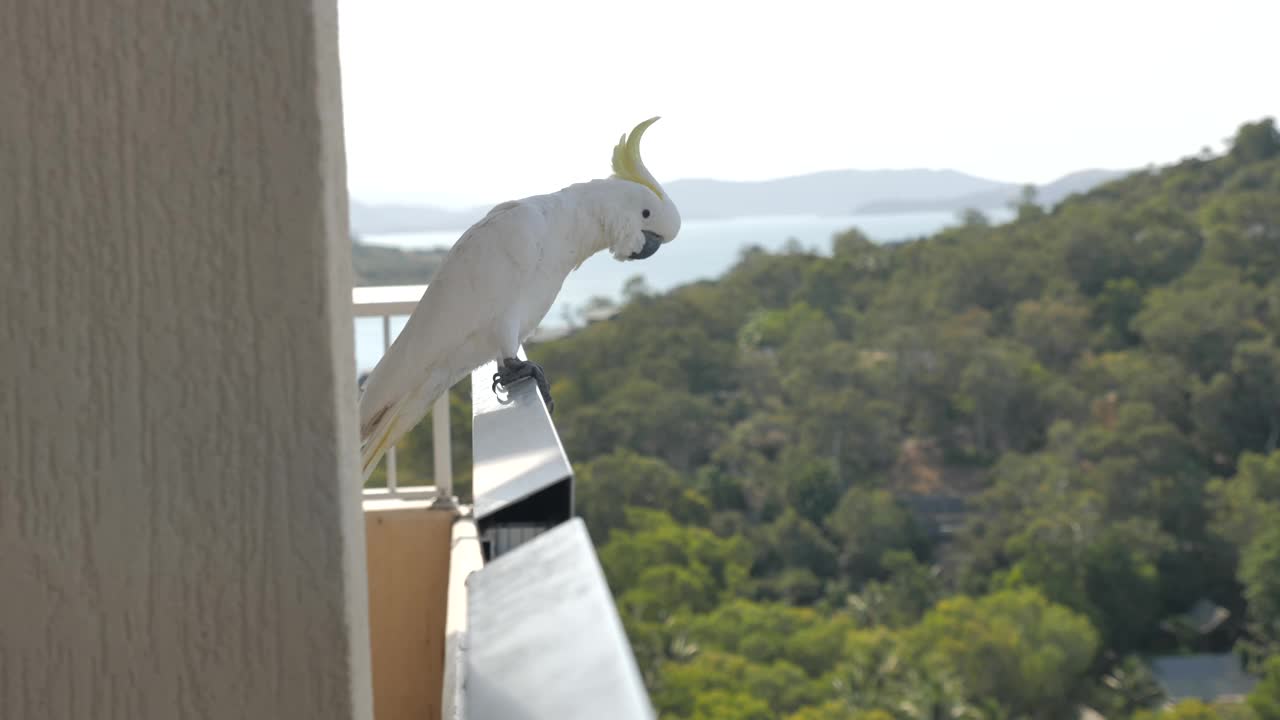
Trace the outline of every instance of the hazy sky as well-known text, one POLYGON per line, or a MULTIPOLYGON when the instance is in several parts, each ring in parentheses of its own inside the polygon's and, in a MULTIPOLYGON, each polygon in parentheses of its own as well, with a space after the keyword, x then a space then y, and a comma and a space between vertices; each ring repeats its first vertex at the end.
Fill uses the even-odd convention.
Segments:
POLYGON ((352 195, 367 201, 418 201, 449 205, 484 204, 547 191, 608 174, 611 146, 639 120, 662 115, 645 136, 645 162, 661 181, 679 178, 763 179, 836 168, 949 167, 1001 180, 1040 183, 1084 167, 1121 168, 1171 162, 1209 145, 1217 149, 1241 122, 1280 113, 1276 28, 1280 26, 1280 3, 1275 0, 1138 1, 852 0, 751 2, 560 0, 339 0, 348 168, 352 195))

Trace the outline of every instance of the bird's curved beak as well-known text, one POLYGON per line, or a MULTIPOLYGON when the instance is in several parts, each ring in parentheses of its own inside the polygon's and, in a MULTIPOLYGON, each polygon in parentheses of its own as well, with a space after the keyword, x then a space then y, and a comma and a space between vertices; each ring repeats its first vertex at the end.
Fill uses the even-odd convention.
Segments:
POLYGON ((663 240, 662 236, 648 230, 642 230, 645 240, 641 250, 630 255, 628 259, 638 260, 645 259, 653 255, 658 250, 661 245, 663 240))

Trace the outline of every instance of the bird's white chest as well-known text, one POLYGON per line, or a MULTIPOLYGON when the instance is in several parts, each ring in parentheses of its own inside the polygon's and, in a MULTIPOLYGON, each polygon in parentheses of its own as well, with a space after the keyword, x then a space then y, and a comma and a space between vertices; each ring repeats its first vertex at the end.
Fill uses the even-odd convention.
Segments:
POLYGON ((561 289, 565 278, 557 274, 545 273, 531 284, 531 289, 526 302, 521 304, 519 326, 521 343, 527 339, 542 322, 552 306, 561 289))

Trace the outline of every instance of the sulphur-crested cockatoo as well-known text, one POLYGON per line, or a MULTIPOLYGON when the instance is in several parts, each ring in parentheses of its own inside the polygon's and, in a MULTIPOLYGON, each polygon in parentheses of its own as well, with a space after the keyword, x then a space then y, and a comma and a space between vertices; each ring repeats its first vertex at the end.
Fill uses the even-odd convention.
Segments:
POLYGON ((539 365, 517 357, 518 348, 533 332, 552 305, 568 274, 597 252, 608 249, 618 261, 646 259, 677 235, 682 222, 677 208, 640 159, 639 146, 642 135, 657 117, 638 124, 613 150, 611 177, 572 185, 556 192, 499 204, 459 238, 432 279, 405 327, 367 378, 359 400, 363 480, 367 480, 384 453, 423 418, 439 395, 489 360, 497 360, 494 389, 527 379, 536 382, 550 410, 553 406, 545 374, 539 365))

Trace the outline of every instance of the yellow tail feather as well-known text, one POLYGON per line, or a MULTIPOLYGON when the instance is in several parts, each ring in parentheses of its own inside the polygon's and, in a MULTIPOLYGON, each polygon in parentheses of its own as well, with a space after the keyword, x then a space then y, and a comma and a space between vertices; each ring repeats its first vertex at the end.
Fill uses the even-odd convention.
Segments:
POLYGON ((372 447, 372 450, 366 450, 362 459, 362 468, 363 478, 366 482, 384 453, 390 447, 390 438, 399 418, 399 412, 397 408, 385 419, 380 430, 376 430, 376 436, 370 438, 370 444, 366 448, 372 447))

